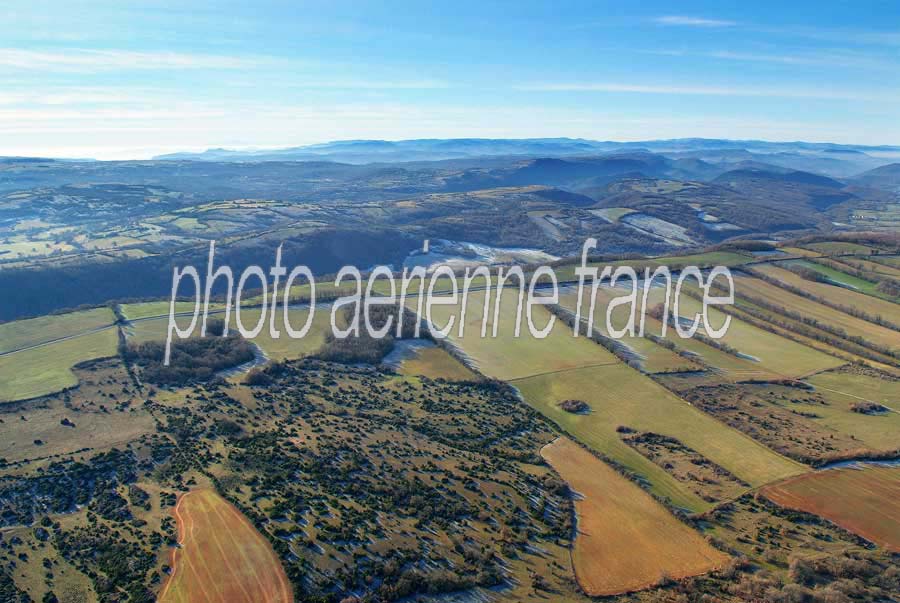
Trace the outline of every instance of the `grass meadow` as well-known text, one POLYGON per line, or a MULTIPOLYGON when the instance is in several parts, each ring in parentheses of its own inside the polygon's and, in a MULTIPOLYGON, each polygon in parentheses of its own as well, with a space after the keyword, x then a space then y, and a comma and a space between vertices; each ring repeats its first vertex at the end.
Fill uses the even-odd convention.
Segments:
POLYGON ((89 360, 116 355, 118 342, 117 330, 110 328, 0 357, 0 401, 10 401, 38 397, 76 385, 78 380, 71 369, 75 365, 89 360))

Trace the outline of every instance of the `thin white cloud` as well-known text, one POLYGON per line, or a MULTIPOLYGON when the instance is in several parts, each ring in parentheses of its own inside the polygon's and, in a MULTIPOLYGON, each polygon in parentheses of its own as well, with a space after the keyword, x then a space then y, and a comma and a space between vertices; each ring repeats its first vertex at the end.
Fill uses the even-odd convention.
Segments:
POLYGON ((561 83, 534 83, 515 86, 515 90, 545 92, 594 92, 631 93, 661 95, 684 95, 795 98, 884 102, 896 102, 900 97, 900 91, 881 93, 859 93, 848 90, 834 91, 822 89, 793 89, 785 87, 769 88, 760 87, 754 88, 722 86, 688 85, 649 85, 626 83, 605 83, 579 82, 571 83, 563 82, 561 83))
POLYGON ((796 38, 806 38, 812 40, 835 42, 848 45, 900 46, 900 30, 890 30, 882 31, 848 28, 829 28, 802 26, 755 26, 747 28, 754 32, 796 38))
POLYGON ((667 26, 705 28, 738 28, 748 32, 823 41, 836 42, 849 45, 900 46, 900 30, 880 30, 845 28, 834 28, 788 25, 765 25, 757 23, 741 23, 732 20, 683 15, 666 15, 652 18, 650 22, 667 26))
POLYGON ((737 22, 729 20, 707 18, 682 15, 669 15, 665 16, 656 17, 653 21, 658 24, 674 26, 703 27, 709 28, 730 27, 737 25, 737 22))
POLYGON ((401 90, 424 89, 446 89, 451 87, 450 83, 444 81, 427 79, 419 80, 387 80, 373 79, 371 80, 314 80, 289 82, 288 86, 292 88, 341 89, 401 90))
POLYGON ((27 108, 38 106, 72 106, 95 105, 144 105, 151 101, 159 102, 172 98, 171 94, 167 95, 162 91, 149 88, 86 87, 53 87, 29 89, 22 88, 0 93, 0 106, 17 105, 27 108))
POLYGON ((25 50, 13 48, 0 48, 0 67, 25 70, 86 73, 123 70, 222 69, 244 69, 256 66, 269 59, 254 57, 244 57, 168 52, 140 52, 124 50, 116 50, 68 49, 64 51, 51 51, 25 50))
POLYGON ((774 54, 750 52, 739 52, 728 50, 705 52, 692 52, 684 50, 666 49, 659 50, 642 50, 642 52, 659 56, 684 57, 702 57, 735 61, 768 63, 802 67, 811 66, 840 67, 858 69, 897 69, 900 63, 897 58, 868 53, 856 52, 840 49, 819 51, 814 54, 774 54))

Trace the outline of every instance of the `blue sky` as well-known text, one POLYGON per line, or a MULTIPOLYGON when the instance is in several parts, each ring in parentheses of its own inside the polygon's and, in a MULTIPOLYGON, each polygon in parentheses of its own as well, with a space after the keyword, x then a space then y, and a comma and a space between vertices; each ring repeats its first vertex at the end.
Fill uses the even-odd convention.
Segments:
POLYGON ((219 147, 278 147, 354 138, 483 137, 573 137, 626 140, 699 136, 847 142, 863 144, 900 144, 900 3, 894 2, 723 2, 448 2, 434 7, 422 2, 218 2, 6 0, 0 7, 0 155, 18 154, 108 158, 141 158, 164 152, 219 147))

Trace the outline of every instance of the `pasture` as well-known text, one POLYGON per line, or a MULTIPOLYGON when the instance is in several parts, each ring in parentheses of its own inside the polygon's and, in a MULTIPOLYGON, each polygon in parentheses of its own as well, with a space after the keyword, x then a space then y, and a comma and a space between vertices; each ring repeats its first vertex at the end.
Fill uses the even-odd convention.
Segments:
MULTIPOLYGON (((695 355, 703 362, 714 368, 719 374, 719 378, 729 380, 764 379, 777 378, 778 375, 764 368, 757 362, 750 358, 743 358, 704 343, 696 338, 680 338, 677 334, 673 334, 674 329, 670 325, 667 331, 666 338, 673 342, 680 348, 695 355)), ((646 323, 647 331, 658 336, 662 334, 662 322, 647 316, 646 323)))
MULTIPOLYGON (((634 337, 626 336, 617 341, 629 348, 640 360, 641 369, 648 373, 667 373, 700 370, 700 365, 642 336, 637 335, 634 337)), ((627 294, 626 290, 604 286, 598 289, 595 303, 593 329, 606 336, 610 336, 606 321, 607 309, 611 300, 627 294)), ((561 291, 560 306, 574 313, 577 306, 577 287, 570 287, 561 291)), ((614 329, 620 329, 624 327, 628 317, 628 306, 618 306, 613 309, 611 322, 614 329)), ((582 304, 582 318, 585 318, 590 310, 590 287, 585 287, 582 304)))
POLYGON ((174 510, 181 547, 173 549, 172 560, 173 571, 160 592, 159 601, 165 603, 285 603, 294 601, 292 587, 271 545, 235 507, 210 489, 195 489, 181 496, 174 510))
POLYGON ((0 324, 0 354, 56 340, 113 324, 116 320, 112 311, 107 306, 93 309, 63 314, 42 316, 37 318, 14 321, 0 324))
MULTIPOLYGON (((268 358, 274 360, 295 359, 315 353, 324 343, 325 334, 330 330, 330 306, 317 306, 310 329, 304 338, 293 339, 283 329, 283 314, 280 308, 276 315, 276 328, 280 333, 280 337, 274 339, 270 333, 268 320, 272 315, 267 313, 267 320, 259 334, 251 340, 261 348, 268 358)), ((129 340, 138 343, 149 341, 165 341, 168 322, 167 317, 136 320, 126 330, 129 340)), ((288 313, 291 326, 296 330, 302 328, 308 318, 308 308, 291 308, 288 313)), ((245 328, 253 329, 259 320, 261 312, 260 308, 241 308, 241 321, 245 328)), ((176 322, 180 328, 188 328, 191 316, 177 316, 176 322)), ((237 332, 235 312, 233 310, 230 319, 229 333, 237 332)), ((224 319, 224 313, 210 314, 211 318, 224 319)), ((199 318, 194 333, 199 336, 200 328, 200 319, 199 318)))
POLYGON ((871 255, 875 250, 871 247, 851 242, 833 241, 806 244, 802 247, 826 255, 871 255))
MULTIPOLYGON (((151 341, 164 341, 166 338, 166 331, 168 323, 168 317, 148 317, 133 322, 124 328, 127 337, 129 342, 140 343, 151 341)), ((177 316, 175 321, 179 328, 187 328, 190 323, 190 316, 177 316)), ((199 325, 197 328, 199 334, 199 325)))
POLYGON ((637 210, 631 208, 621 207, 612 207, 610 208, 597 209, 587 210, 592 214, 601 218, 611 223, 618 223, 621 218, 628 215, 636 212, 637 210))
MULTIPOLYGON (((523 301, 521 336, 515 337, 517 291, 506 289, 501 297, 500 311, 495 317, 494 308, 496 289, 490 291, 486 337, 480 337, 486 291, 470 292, 465 314, 463 338, 458 336, 461 309, 459 305, 434 306, 431 320, 440 328, 452 317, 456 317, 449 341, 464 352, 486 376, 504 380, 517 379, 538 374, 560 372, 590 366, 617 364, 618 360, 609 352, 584 337, 574 337, 572 330, 557 318, 546 339, 538 339, 528 331, 523 301), (497 337, 491 337, 495 318, 497 319, 497 337)), ((537 305, 532 313, 536 329, 542 329, 553 316, 546 308, 537 305)), ((417 299, 408 300, 409 307, 415 307, 417 299)))
MULTIPOLYGON (((706 268, 720 265, 732 267, 746 264, 755 260, 754 256, 726 251, 714 251, 696 254, 639 259, 622 260, 606 262, 589 262, 587 266, 595 266, 602 270, 606 266, 629 266, 640 272, 648 268, 652 270, 660 266, 667 266, 674 270, 687 266, 696 266, 700 268, 706 268)), ((577 280, 575 273, 576 264, 569 264, 556 267, 555 271, 560 282, 577 280)))
POLYGON ((541 454, 579 496, 576 500, 577 531, 572 558, 576 579, 583 590, 590 596, 609 596, 643 589, 658 583, 665 578, 678 579, 702 574, 721 567, 728 561, 728 556, 709 545, 702 536, 677 519, 642 489, 619 474, 588 451, 568 438, 562 437, 542 449, 541 454))
POLYGON ((900 269, 900 256, 896 255, 878 255, 870 258, 870 260, 876 263, 900 269))
POLYGON ((823 253, 816 251, 799 247, 781 247, 780 250, 787 253, 798 256, 809 257, 821 257, 823 253))
MULTIPOLYGON (((886 297, 881 293, 876 289, 877 283, 847 273, 831 266, 828 266, 807 260, 786 260, 783 265, 801 267, 816 272, 834 283, 871 296, 880 297, 886 297)), ((840 262, 835 261, 834 264, 842 266, 840 262)))
POLYGON ((26 399, 41 396, 76 385, 78 381, 71 369, 76 364, 98 358, 117 355, 118 334, 116 329, 110 328, 34 348, 0 356, 0 402, 26 399))
POLYGON ((829 405, 816 408, 814 421, 834 430, 850 435, 873 449, 887 451, 900 449, 900 380, 890 381, 872 376, 842 372, 825 372, 806 379, 827 401, 829 405), (862 414, 852 410, 853 404, 872 402, 888 407, 892 412, 873 414, 862 414))
MULTIPOLYGON (((273 338, 270 333, 269 324, 271 312, 267 313, 266 323, 260 332, 252 341, 261 348, 268 358, 274 360, 295 359, 315 353, 324 343, 326 333, 331 330, 330 321, 331 306, 317 306, 314 312, 311 326, 305 337, 295 339, 290 337, 285 331, 283 325, 283 312, 280 307, 275 316, 275 326, 281 337, 273 338)), ((298 308, 291 307, 288 312, 291 327, 296 330, 300 330, 307 320, 310 313, 306 307, 298 308)), ((253 329, 260 318, 261 310, 257 308, 250 308, 241 310, 241 320, 245 328, 253 329)), ((231 329, 236 329, 235 317, 233 312, 231 319, 231 329)))
POLYGON ((759 272, 793 287, 842 306, 852 308, 873 316, 879 316, 895 324, 900 324, 900 305, 874 296, 826 283, 808 280, 788 270, 775 265, 763 265, 756 268, 759 272))
POLYGON ((131 396, 137 393, 130 389, 132 384, 121 362, 116 358, 74 370, 80 386, 70 391, 67 401, 61 396, 49 396, 37 403, 25 406, 15 405, 7 409, 0 408, 0 457, 10 462, 47 456, 69 454, 87 448, 97 451, 116 446, 124 446, 141 435, 155 431, 153 419, 131 396), (132 403, 127 406, 120 404, 130 399, 132 403))
MULTIPOLYGON (((773 373, 794 378, 807 374, 839 366, 844 362, 827 354, 757 327, 732 316, 728 331, 720 341, 744 354, 758 366, 773 373)), ((679 315, 692 321, 695 315, 700 314, 702 324, 702 303, 694 298, 688 296, 683 293, 679 303, 679 315)), ((708 307, 708 313, 711 328, 721 328, 727 319, 727 314, 713 307, 708 307)), ((650 300, 656 303, 664 302, 664 289, 658 288, 651 290, 650 300)), ((670 329, 670 337, 677 343, 683 340, 670 329)))
MULTIPOLYGON (((680 338, 670 324, 665 337, 680 349, 696 356, 700 362, 707 364, 734 380, 749 379, 778 378, 780 374, 769 369, 772 363, 764 365, 749 354, 745 357, 740 357, 709 345, 696 338, 680 338)), ((619 340, 642 357, 642 368, 649 373, 675 372, 697 366, 693 362, 647 339, 638 337, 626 337, 619 340)), ((814 351, 732 318, 732 326, 738 326, 743 335, 749 334, 758 340, 749 342, 754 350, 767 342, 785 343, 797 351, 801 359, 801 364, 819 361, 828 366, 835 366, 817 355, 814 351)), ((598 292, 594 315, 594 328, 606 334, 605 329, 607 307, 610 300, 627 294, 628 289, 601 287, 598 292)), ((613 310, 612 323, 615 328, 624 328, 629 306, 618 306, 613 310)), ((662 323, 648 314, 644 318, 645 329, 648 334, 662 336, 662 323)), ((664 301, 664 289, 657 288, 652 290, 648 300, 648 309, 664 301)), ((570 293, 561 296, 561 305, 574 311, 576 300, 576 289, 572 288, 570 293)), ((684 295, 680 311, 684 314, 695 312, 700 304, 684 295)), ((711 313, 713 326, 719 327, 725 319, 722 313, 713 309, 711 313)), ((584 315, 590 310, 586 296, 581 307, 584 315)), ((764 355, 768 356, 772 352, 768 349, 764 355)))
POLYGON ((854 257, 855 258, 841 258, 840 262, 848 265, 853 268, 858 268, 871 273, 880 277, 888 277, 894 279, 900 279, 900 269, 887 263, 880 263, 876 261, 854 257))
POLYGON ((900 466, 861 465, 829 469, 795 477, 762 489, 763 495, 780 506, 816 514, 892 552, 900 553, 900 466))
MULTIPOLYGON (((129 320, 133 320, 144 319, 154 317, 167 317, 170 310, 170 301, 166 300, 162 301, 157 301, 120 304, 119 308, 122 314, 129 320)), ((193 313, 196 304, 192 301, 175 301, 175 313, 193 313)), ((210 302, 210 310, 222 308, 222 304, 210 302)), ((203 308, 202 301, 201 302, 200 311, 202 314, 203 308)))
POLYGON ((415 350, 415 354, 403 360, 397 370, 400 374, 410 376, 422 376, 434 379, 441 378, 456 381, 464 381, 480 379, 477 375, 443 349, 435 347, 425 347, 415 350))
POLYGON ((771 304, 782 307, 824 324, 843 329, 849 334, 863 337, 876 344, 894 349, 900 347, 900 338, 896 332, 886 328, 849 315, 792 293, 754 277, 740 275, 735 277, 736 295, 765 300, 771 304))

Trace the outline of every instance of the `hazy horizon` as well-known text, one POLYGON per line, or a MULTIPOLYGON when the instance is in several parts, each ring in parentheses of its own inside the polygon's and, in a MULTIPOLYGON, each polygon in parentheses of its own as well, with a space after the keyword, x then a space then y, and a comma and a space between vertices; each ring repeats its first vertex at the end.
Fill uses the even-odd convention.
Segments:
MULTIPOLYGON (((398 143, 422 141, 459 141, 464 140, 505 141, 556 140, 583 141, 593 143, 628 144, 676 142, 695 140, 740 143, 770 145, 833 145, 841 147, 862 147, 869 156, 883 158, 900 158, 900 143, 867 144, 843 143, 830 140, 785 140, 684 137, 666 139, 658 138, 625 140, 627 139, 608 139, 602 140, 579 137, 553 136, 543 137, 510 137, 494 138, 457 136, 444 138, 351 138, 331 140, 321 140, 300 144, 269 145, 213 146, 177 147, 158 153, 132 153, 128 150, 114 156, 103 156, 95 157, 80 155, 52 154, 6 154, 0 153, 0 157, 11 158, 41 158, 74 161, 142 161, 170 155, 191 155, 215 152, 240 153, 261 153, 297 149, 302 149, 349 143, 383 142, 390 143, 398 143), (884 147, 894 147, 886 150, 877 150, 884 147)), ((615 152, 621 149, 611 149, 603 152, 615 152)), ((534 153, 521 153, 525 155, 534 155, 534 153)), ((547 156, 558 156, 555 152, 547 156)), ((397 159, 386 159, 396 163, 397 159)), ((326 155, 322 160, 329 160, 326 155)))

